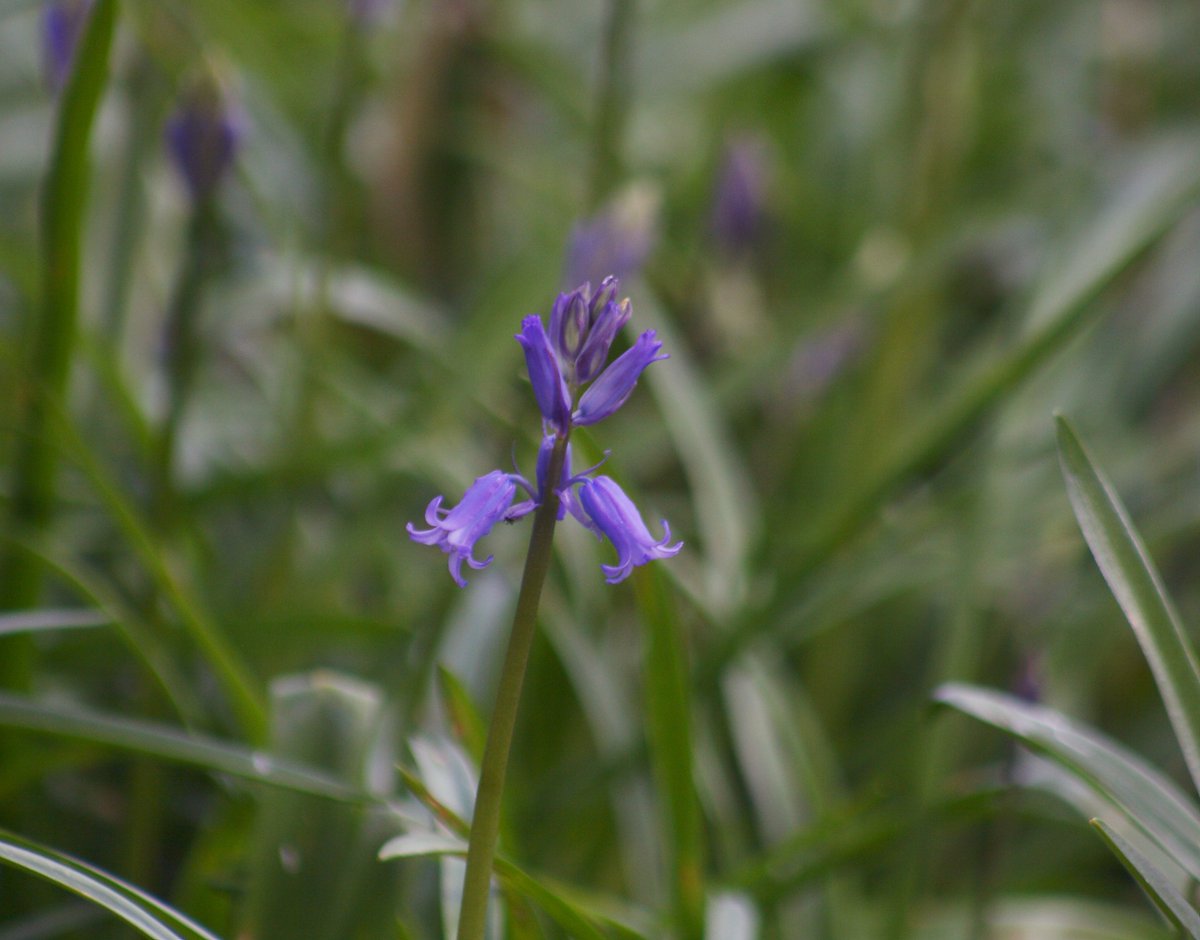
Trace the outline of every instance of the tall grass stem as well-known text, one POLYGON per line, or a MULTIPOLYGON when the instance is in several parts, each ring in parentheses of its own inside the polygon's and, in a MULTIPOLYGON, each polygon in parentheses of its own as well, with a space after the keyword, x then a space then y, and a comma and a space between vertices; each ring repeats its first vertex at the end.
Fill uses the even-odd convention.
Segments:
MULTIPOLYGON (((107 80, 109 54, 115 29, 117 0, 98 0, 91 12, 74 67, 59 102, 53 143, 41 201, 41 302, 27 338, 30 351, 22 396, 9 517, 10 531, 26 535, 44 529, 52 518, 58 452, 51 433, 53 403, 63 398, 67 390, 77 331, 82 234, 89 189, 89 148, 94 120, 107 80)), ((35 606, 41 595, 44 572, 36 557, 9 544, 0 557, 0 610, 12 610, 35 606)), ((33 655, 29 636, 6 638, 0 648, 0 685, 11 688, 29 687, 33 655)))

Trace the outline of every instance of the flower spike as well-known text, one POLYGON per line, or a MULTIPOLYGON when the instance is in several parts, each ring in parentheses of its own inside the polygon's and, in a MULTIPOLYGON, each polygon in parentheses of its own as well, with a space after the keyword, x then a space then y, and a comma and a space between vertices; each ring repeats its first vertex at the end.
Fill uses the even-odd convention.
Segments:
POLYGON ((636 508, 612 478, 594 475, 601 464, 573 473, 569 438, 574 427, 591 425, 613 414, 629 398, 642 372, 652 363, 667 358, 654 330, 643 332, 626 352, 604 368, 613 341, 632 316, 629 299, 617 300, 619 281, 609 275, 594 293, 589 283, 558 296, 551 309, 549 333, 539 315, 525 316, 516 338, 523 349, 533 391, 543 418, 543 433, 533 483, 514 467, 512 474, 497 470, 475 480, 457 507, 444 509, 441 496, 431 501, 425 515, 429 528, 419 530, 410 523, 406 527, 413 540, 438 547, 449 556, 449 570, 456 583, 463 587, 462 562, 478 569, 490 564, 491 556, 479 562, 474 556, 474 546, 498 521, 513 522, 535 512, 556 496, 555 523, 571 516, 601 539, 607 537, 617 550, 618 564, 601 566, 610 584, 624 580, 636 565, 677 554, 683 542, 671 544, 669 526, 663 521, 664 539, 654 540, 636 508), (563 464, 552 481, 550 467, 557 457, 563 464), (524 497, 513 503, 519 488, 524 497))

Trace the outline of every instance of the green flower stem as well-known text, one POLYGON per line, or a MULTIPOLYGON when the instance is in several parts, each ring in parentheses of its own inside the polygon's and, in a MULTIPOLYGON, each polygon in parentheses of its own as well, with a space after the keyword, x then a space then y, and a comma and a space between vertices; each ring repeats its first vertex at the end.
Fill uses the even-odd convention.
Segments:
POLYGON ((193 207, 189 225, 185 255, 169 308, 165 330, 165 357, 168 390, 167 409, 160 432, 155 455, 155 514, 160 530, 169 533, 175 529, 176 513, 174 482, 176 454, 180 427, 201 355, 201 342, 197 323, 201 309, 205 285, 216 263, 215 256, 218 250, 219 224, 215 203, 208 197, 193 207))
MULTIPOLYGON (((90 14, 70 78, 62 92, 40 210, 41 268, 41 295, 36 317, 24 339, 30 352, 18 405, 19 432, 16 441, 7 531, 24 536, 41 533, 51 522, 55 500, 58 451, 49 429, 55 404, 64 399, 75 351, 84 218, 90 179, 88 154, 94 120, 107 80, 108 60, 116 23, 116 0, 99 0, 90 14)), ((0 552, 0 610, 18 610, 35 606, 40 600, 44 570, 33 556, 11 545, 0 552)), ((33 646, 27 637, 11 637, 0 643, 0 683, 7 688, 29 688, 33 666, 33 646)))
MULTIPOLYGON (((470 834, 457 940, 484 940, 492 870, 500 822, 503 788, 525 672, 536 627, 539 601, 551 560, 553 535, 560 501, 550 485, 548 492, 535 514, 530 542, 511 632, 484 753, 470 834)), ((552 450, 546 481, 556 481, 561 478, 568 438, 561 435, 552 450)))

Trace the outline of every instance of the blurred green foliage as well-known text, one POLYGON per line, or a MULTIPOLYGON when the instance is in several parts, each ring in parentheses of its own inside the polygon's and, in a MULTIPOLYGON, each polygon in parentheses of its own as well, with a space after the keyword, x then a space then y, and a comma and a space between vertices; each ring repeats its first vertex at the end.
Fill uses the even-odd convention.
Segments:
POLYGON ((439 937, 454 911, 463 821, 528 532, 502 526, 486 540, 496 562, 459 591, 439 554, 410 543, 402 529, 439 492, 453 502, 477 474, 534 458, 539 422, 513 335, 523 314, 549 311, 579 222, 616 206, 620 248, 644 238, 649 256, 623 279, 638 329, 657 328, 670 354, 598 438, 575 438, 577 463, 612 447, 609 469, 687 544, 682 555, 614 588, 598 572, 607 551, 578 531, 560 530, 517 732, 502 833, 497 921, 508 937, 1147 938, 1165 936, 1123 870, 1053 785, 1003 739, 930 707, 931 690, 950 680, 1016 691, 1107 730, 1183 785, 1188 777, 1150 674, 1077 529, 1055 460, 1053 410, 1071 413, 1128 504, 1186 625, 1198 609, 1200 257, 1200 7, 1143 0, 666 0, 566 6, 542 0, 406 2, 356 22, 339 0, 98 0, 116 19, 106 70, 100 42, 57 97, 41 80, 39 3, 0 0, 0 622, 0 861, 22 868, 0 872, 0 937, 124 937, 130 928, 28 875, 30 869, 112 911, 202 937, 136 893, 135 884, 225 937, 439 937), (246 125, 235 167, 206 207, 194 206, 162 143, 164 123, 191 86, 213 76, 246 125), (750 153, 749 226, 731 237, 719 209, 728 153, 750 153), (64 378, 37 356, 39 334, 68 357, 64 378), (187 367, 166 335, 171 317, 187 317, 187 367), (49 502, 24 511, 29 485, 49 502))

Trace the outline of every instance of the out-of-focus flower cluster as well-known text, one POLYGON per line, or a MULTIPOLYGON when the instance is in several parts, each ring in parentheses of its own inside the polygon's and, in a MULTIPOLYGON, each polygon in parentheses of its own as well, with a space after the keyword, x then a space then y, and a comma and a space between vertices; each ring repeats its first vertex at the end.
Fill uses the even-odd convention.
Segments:
POLYGON ((570 515, 600 538, 607 538, 617 552, 617 564, 601 566, 610 584, 626 579, 636 565, 677 554, 683 543, 670 544, 670 528, 663 519, 664 538, 655 540, 632 502, 616 482, 605 475, 591 476, 596 467, 573 475, 568 438, 573 427, 592 425, 613 414, 629 398, 643 370, 652 363, 666 358, 653 330, 644 331, 627 351, 606 366, 612 343, 632 314, 629 299, 617 300, 618 280, 608 276, 594 293, 589 283, 558 297, 551 310, 549 333, 539 315, 526 316, 516 337, 523 349, 534 394, 543 418, 543 439, 539 452, 535 482, 531 484, 523 475, 495 470, 477 479, 454 509, 442 508, 443 497, 434 498, 424 516, 429 528, 421 529, 409 523, 406 529, 415 541, 437 547, 449 555, 450 574, 461 587, 466 584, 461 572, 463 562, 476 569, 485 567, 493 558, 475 559, 474 545, 502 520, 512 522, 536 510, 552 491, 559 498, 558 519, 570 515), (566 447, 562 472, 557 481, 549 481, 551 454, 560 442, 566 447), (527 497, 514 505, 519 490, 527 497))

